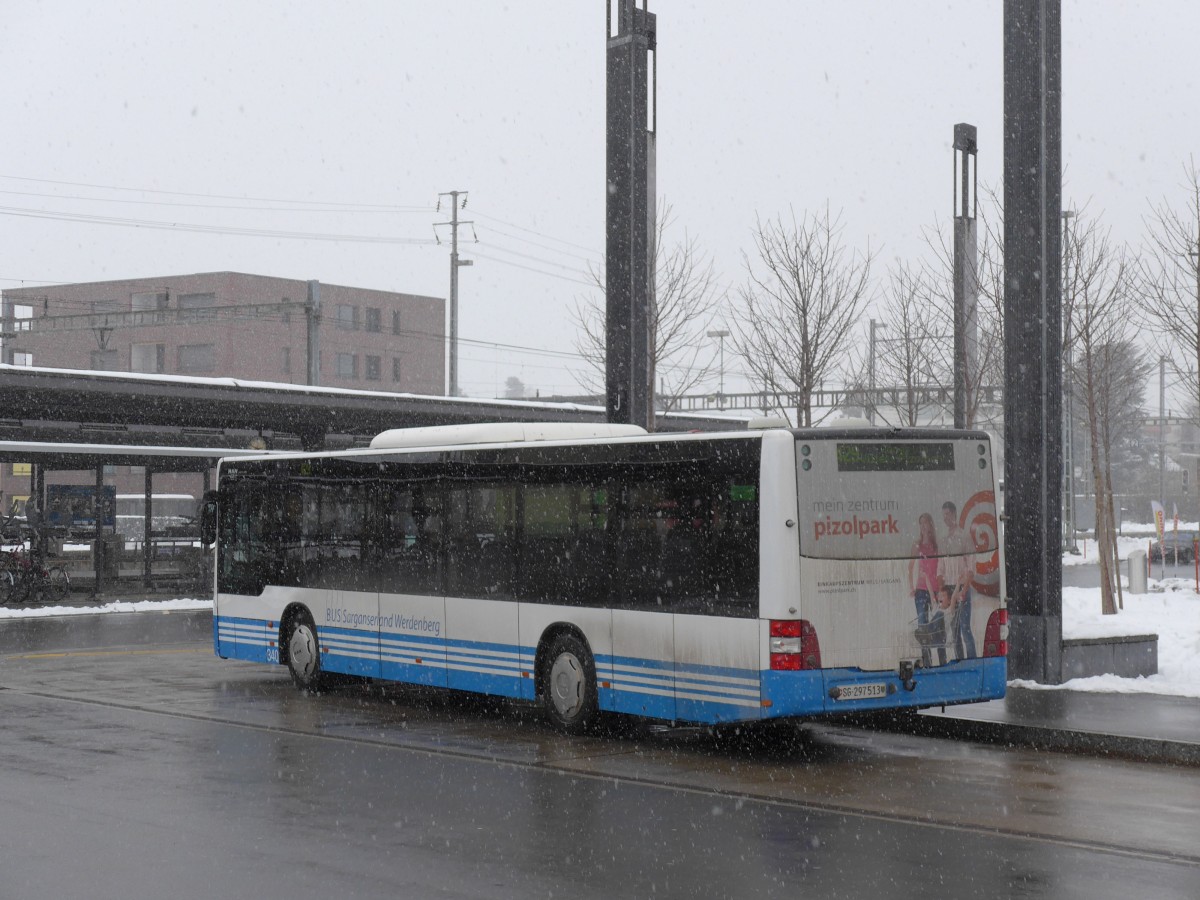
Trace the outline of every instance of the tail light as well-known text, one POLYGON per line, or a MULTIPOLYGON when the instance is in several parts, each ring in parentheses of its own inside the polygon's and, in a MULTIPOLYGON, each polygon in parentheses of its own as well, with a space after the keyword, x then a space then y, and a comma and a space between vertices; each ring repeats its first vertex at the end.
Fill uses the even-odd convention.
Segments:
POLYGON ((1005 657, 1007 653, 1008 621, 1008 613, 1006 608, 1000 608, 991 613, 988 620, 985 632, 983 652, 983 657, 1005 657))
POLYGON ((775 670, 791 671, 821 669, 820 647, 816 631, 807 620, 770 620, 770 669, 775 670))

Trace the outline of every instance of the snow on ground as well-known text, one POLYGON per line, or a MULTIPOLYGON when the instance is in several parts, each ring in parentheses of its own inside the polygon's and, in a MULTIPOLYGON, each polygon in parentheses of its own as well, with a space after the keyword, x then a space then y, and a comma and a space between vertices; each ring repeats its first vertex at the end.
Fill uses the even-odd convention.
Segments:
POLYGON ((213 604, 211 600, 199 600, 186 599, 126 601, 113 601, 95 606, 0 607, 0 619, 81 615, 87 615, 100 613, 133 612, 212 609, 213 604))

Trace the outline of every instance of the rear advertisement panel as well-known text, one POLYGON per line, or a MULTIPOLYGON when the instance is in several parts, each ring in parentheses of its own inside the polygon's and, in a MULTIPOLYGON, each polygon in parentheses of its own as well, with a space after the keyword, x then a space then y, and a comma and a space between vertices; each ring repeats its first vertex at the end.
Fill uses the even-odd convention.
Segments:
POLYGON ((817 628, 824 666, 857 666, 869 669, 894 669, 902 659, 915 659, 927 667, 979 656, 988 616, 998 607, 1001 594, 1001 570, 998 523, 990 446, 985 439, 886 441, 799 438, 797 447, 803 616, 817 628))

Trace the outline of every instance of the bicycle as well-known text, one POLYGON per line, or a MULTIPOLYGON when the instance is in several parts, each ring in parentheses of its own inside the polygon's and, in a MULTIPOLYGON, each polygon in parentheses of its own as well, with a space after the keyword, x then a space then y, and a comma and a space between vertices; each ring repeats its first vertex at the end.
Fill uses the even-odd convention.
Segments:
POLYGON ((18 566, 0 569, 0 587, 7 587, 7 600, 11 603, 30 602, 58 602, 64 600, 70 592, 70 579, 66 569, 61 566, 47 567, 36 565, 26 557, 21 557, 18 566))

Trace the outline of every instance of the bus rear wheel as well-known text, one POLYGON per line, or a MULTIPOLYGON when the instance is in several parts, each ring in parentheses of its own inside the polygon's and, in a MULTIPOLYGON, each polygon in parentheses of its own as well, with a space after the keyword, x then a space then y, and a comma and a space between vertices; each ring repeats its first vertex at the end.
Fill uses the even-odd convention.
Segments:
POLYGON ((289 671, 294 682, 298 688, 308 691, 316 691, 320 688, 322 674, 321 669, 319 644, 315 626, 307 615, 302 614, 294 617, 289 622, 287 632, 287 662, 289 671))
POLYGON ((550 643, 543 668, 542 698, 548 719, 555 728, 569 734, 580 734, 593 723, 598 710, 595 665, 586 643, 572 634, 564 633, 555 637, 550 643))

